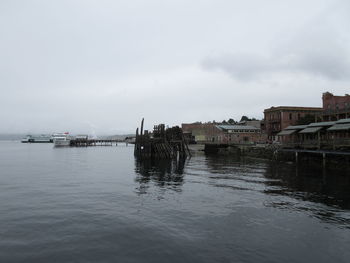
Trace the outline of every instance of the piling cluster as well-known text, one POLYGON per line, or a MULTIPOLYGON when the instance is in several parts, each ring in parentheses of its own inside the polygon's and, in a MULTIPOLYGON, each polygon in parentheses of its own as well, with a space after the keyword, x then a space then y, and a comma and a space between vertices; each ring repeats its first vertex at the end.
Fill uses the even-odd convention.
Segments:
POLYGON ((143 131, 144 119, 142 119, 140 131, 138 127, 136 130, 136 138, 135 143, 134 154, 136 157, 145 158, 169 159, 178 158, 185 158, 191 155, 187 142, 184 138, 183 133, 181 128, 177 126, 170 128, 165 128, 164 124, 155 125, 152 134, 147 130, 143 131))

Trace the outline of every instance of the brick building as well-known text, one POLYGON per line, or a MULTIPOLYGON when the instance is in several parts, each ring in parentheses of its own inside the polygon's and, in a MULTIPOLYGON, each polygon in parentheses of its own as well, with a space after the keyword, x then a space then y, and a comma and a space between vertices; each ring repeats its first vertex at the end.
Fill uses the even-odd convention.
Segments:
POLYGON ((212 123, 193 123, 191 124, 182 124, 182 129, 184 133, 191 133, 197 143, 206 143, 213 142, 211 143, 236 144, 249 144, 261 142, 266 142, 267 138, 265 134, 261 132, 261 129, 253 126, 243 125, 231 125, 212 123))
POLYGON ((341 150, 350 149, 350 118, 342 119, 335 121, 319 122, 311 123, 307 125, 289 126, 277 135, 283 138, 279 141, 281 141, 283 146, 290 148, 295 148, 326 149, 341 150))
POLYGON ((323 113, 323 108, 315 107, 303 107, 281 106, 276 107, 272 107, 264 110, 264 128, 269 140, 274 141, 278 139, 277 134, 287 127, 292 125, 296 125, 299 120, 306 115, 314 115, 316 116, 323 113))
POLYGON ((266 134, 261 132, 261 129, 253 126, 243 125, 216 125, 217 128, 223 132, 218 136, 217 140, 219 143, 238 144, 246 144, 265 143, 267 138, 266 134))
POLYGON ((325 121, 337 121, 335 120, 350 118, 350 96, 349 94, 345 94, 345 96, 334 96, 332 93, 328 92, 324 92, 322 98, 323 103, 323 107, 322 120, 325 121))
POLYGON ((218 135, 222 134, 222 131, 220 130, 216 127, 217 123, 207 123, 195 122, 197 123, 183 124, 182 125, 182 129, 184 133, 191 133, 194 138, 195 141, 199 143, 209 142, 213 142, 217 140, 218 135))

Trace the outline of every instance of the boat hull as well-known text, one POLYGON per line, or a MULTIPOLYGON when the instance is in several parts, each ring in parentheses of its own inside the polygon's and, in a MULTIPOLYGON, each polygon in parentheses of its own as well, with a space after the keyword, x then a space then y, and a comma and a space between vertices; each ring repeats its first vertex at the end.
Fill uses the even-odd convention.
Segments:
POLYGON ((27 137, 22 139, 21 142, 24 143, 52 143, 53 141, 51 137, 47 136, 30 136, 32 135, 28 136, 27 137))
POLYGON ((66 147, 70 146, 70 140, 54 140, 54 147, 66 147))

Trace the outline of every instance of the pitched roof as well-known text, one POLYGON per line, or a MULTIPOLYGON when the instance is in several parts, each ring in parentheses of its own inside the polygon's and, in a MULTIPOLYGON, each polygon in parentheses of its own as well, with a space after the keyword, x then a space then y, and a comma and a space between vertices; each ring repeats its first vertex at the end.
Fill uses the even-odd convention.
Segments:
POLYGON ((289 106, 279 106, 275 107, 271 107, 267 109, 264 110, 264 112, 274 111, 278 110, 282 110, 289 111, 287 110, 296 111, 296 110, 303 111, 314 111, 316 112, 323 111, 323 108, 319 107, 307 107, 289 106))
POLYGON ((322 129, 322 127, 309 127, 300 131, 298 132, 302 134, 305 133, 315 133, 322 129))
POLYGON ((337 122, 331 121, 329 122, 321 122, 311 123, 307 126, 310 127, 318 127, 331 126, 335 124, 337 122))
POLYGON ((342 124, 337 124, 327 129, 329 131, 345 130, 349 130, 350 128, 350 123, 346 123, 342 124))
POLYGON ((345 123, 350 123, 350 118, 346 118, 348 119, 341 119, 335 122, 338 124, 345 123))
POLYGON ((237 125, 217 125, 215 126, 219 128, 219 129, 226 130, 261 130, 258 128, 253 126, 237 125))
POLYGON ((297 130, 304 129, 309 125, 292 125, 294 126, 289 126, 283 130, 297 130))
POLYGON ((279 136, 290 135, 296 132, 298 130, 284 130, 280 132, 277 134, 279 136))

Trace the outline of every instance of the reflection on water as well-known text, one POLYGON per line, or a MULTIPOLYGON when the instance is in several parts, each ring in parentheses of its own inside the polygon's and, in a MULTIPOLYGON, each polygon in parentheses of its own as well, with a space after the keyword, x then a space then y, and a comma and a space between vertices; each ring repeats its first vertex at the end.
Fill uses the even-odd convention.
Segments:
POLYGON ((346 209, 350 209, 350 177, 338 170, 325 170, 318 166, 298 165, 287 165, 270 163, 267 167, 265 174, 265 177, 271 179, 278 179, 278 181, 272 180, 266 184, 273 187, 265 191, 265 193, 291 196, 299 200, 308 201, 326 204, 326 205, 346 209))
POLYGON ((344 210, 350 210, 350 177, 346 172, 339 170, 325 169, 318 165, 298 165, 287 163, 277 163, 268 161, 245 158, 234 158, 226 156, 206 156, 206 164, 211 173, 210 178, 215 180, 212 185, 218 187, 224 187, 236 190, 253 191, 260 192, 273 197, 264 201, 264 206, 300 212, 302 211, 325 222, 331 222, 343 227, 350 228, 350 218, 344 210))
POLYGON ((350 176, 338 170, 326 170, 319 166, 305 165, 297 165, 289 163, 277 163, 264 160, 259 160, 247 158, 238 158, 230 156, 205 156, 186 161, 182 160, 178 162, 171 160, 135 160, 135 170, 137 175, 135 181, 139 183, 137 194, 147 193, 150 184, 157 186, 165 190, 169 189, 181 192, 185 177, 196 176, 191 182, 198 183, 204 183, 210 186, 236 192, 240 190, 242 194, 255 192, 265 195, 263 203, 265 207, 306 213, 325 222, 331 222, 343 227, 350 228, 350 219, 347 214, 350 209, 350 176))
POLYGON ((138 189, 138 193, 141 194, 147 193, 148 185, 151 182, 160 187, 164 188, 168 188, 177 191, 181 191, 181 187, 183 184, 183 176, 185 164, 186 160, 181 158, 178 160, 174 160, 162 159, 158 160, 146 159, 141 159, 135 158, 135 171, 137 175, 135 181, 141 183, 138 189))
POLYGON ((326 170, 319 166, 301 165, 290 165, 270 163, 266 168, 265 177, 272 180, 266 182, 268 188, 263 192, 269 195, 274 195, 284 197, 290 197, 284 201, 282 197, 280 201, 271 201, 265 205, 276 208, 302 212, 307 212, 311 215, 326 222, 335 223, 343 227, 350 228, 350 218, 343 212, 350 209, 350 177, 342 171, 326 169, 326 170))
POLYGON ((304 167, 291 164, 275 164, 267 161, 242 158, 196 155, 185 161, 160 160, 156 161, 134 160, 132 147, 100 147, 53 149, 51 145, 28 145, 17 143, 1 143, 0 152, 0 262, 199 262, 203 263, 220 262, 346 262, 350 259, 350 226, 350 178, 341 172, 318 170, 310 166, 304 167))

